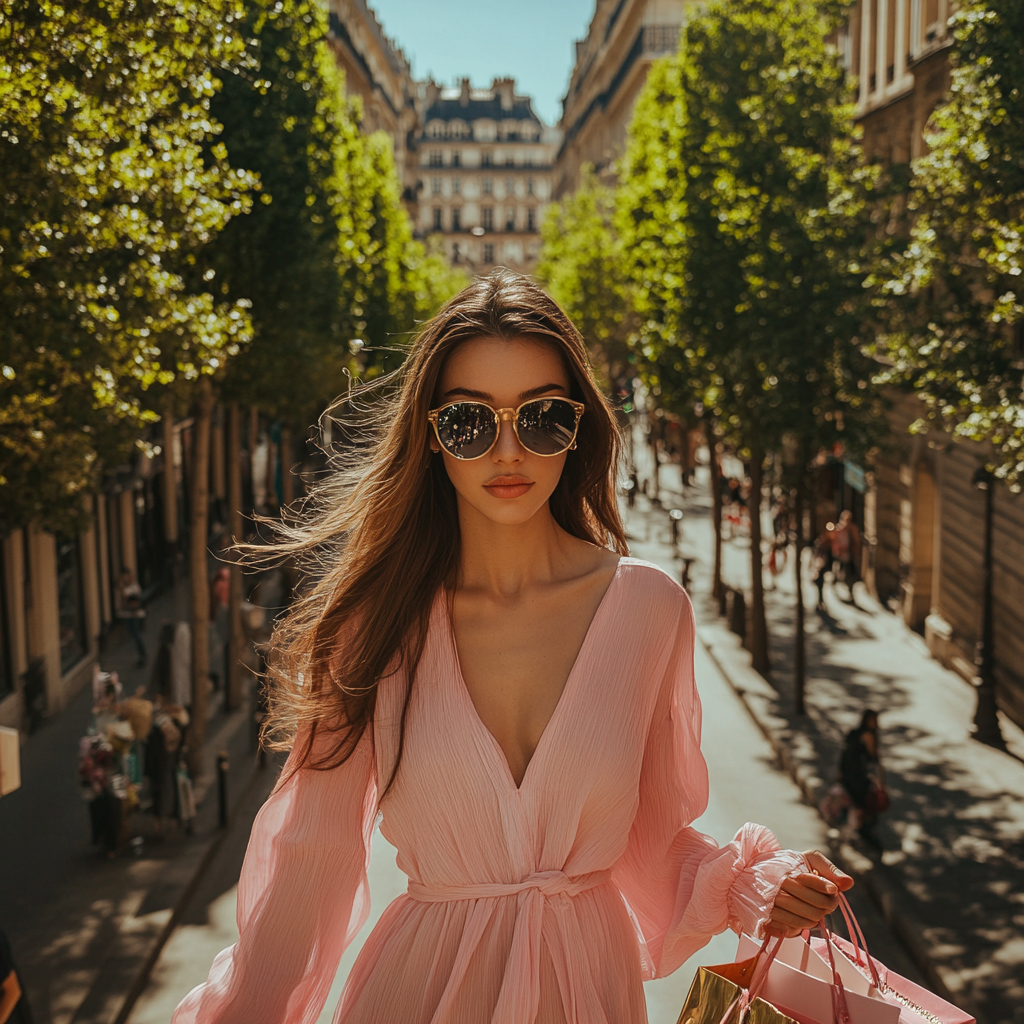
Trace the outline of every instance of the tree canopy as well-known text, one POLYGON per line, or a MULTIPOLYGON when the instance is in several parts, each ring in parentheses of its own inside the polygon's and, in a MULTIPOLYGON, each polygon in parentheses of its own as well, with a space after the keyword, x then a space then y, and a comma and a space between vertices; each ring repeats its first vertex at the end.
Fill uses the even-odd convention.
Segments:
POLYGON ((243 7, 231 0, 108 0, 83 6, 0 0, 0 362, 3 374, 0 407, 0 528, 19 526, 34 518, 51 527, 72 526, 81 516, 82 494, 95 484, 100 466, 122 461, 141 423, 156 417, 144 396, 153 386, 214 371, 249 338, 249 321, 244 305, 213 296, 202 280, 185 282, 197 254, 230 219, 248 209, 257 178, 229 164, 210 110, 219 72, 246 60, 236 25, 243 7))
POLYGON ((910 243, 881 264, 874 279, 880 290, 879 310, 887 325, 878 350, 892 361, 891 369, 881 375, 882 381, 909 382, 928 407, 916 430, 934 423, 960 437, 991 443, 995 472, 1017 490, 1024 478, 1024 300, 1021 277, 1024 266, 1024 92, 1024 6, 1007 0, 963 0, 953 18, 952 79, 949 99, 933 113, 925 138, 931 151, 916 162, 909 201, 910 243))

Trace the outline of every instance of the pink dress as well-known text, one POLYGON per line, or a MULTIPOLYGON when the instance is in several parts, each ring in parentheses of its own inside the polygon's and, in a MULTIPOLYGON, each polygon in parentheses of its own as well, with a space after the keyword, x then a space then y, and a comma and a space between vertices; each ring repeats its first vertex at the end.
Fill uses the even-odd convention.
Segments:
POLYGON ((623 557, 592 623, 556 708, 518 789, 501 749, 478 717, 462 678, 446 605, 439 596, 413 687, 401 768, 390 791, 378 806, 376 784, 387 777, 395 756, 401 680, 383 684, 373 730, 350 760, 334 771, 300 770, 278 787, 256 818, 238 888, 239 942, 216 957, 207 981, 188 994, 176 1011, 172 1024, 313 1024, 321 1011, 343 951, 366 919, 368 844, 378 810, 382 832, 399 850, 398 864, 410 878, 408 892, 390 904, 355 961, 334 1019, 335 1024, 640 1024, 647 1019, 641 981, 669 974, 726 927, 759 934, 782 880, 803 865, 800 855, 783 850, 768 829, 747 823, 724 849, 689 826, 708 803, 708 776, 699 745, 700 707, 693 676, 694 622, 688 596, 670 577, 653 565, 623 557))

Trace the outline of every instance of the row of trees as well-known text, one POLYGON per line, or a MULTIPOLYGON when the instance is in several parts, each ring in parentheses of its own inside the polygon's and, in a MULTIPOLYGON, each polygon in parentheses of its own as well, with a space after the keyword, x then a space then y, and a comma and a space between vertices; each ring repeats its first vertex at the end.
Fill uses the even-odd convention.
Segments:
MULTIPOLYGON (((196 724, 202 730, 207 664, 207 487, 211 413, 218 398, 228 406, 229 452, 239 449, 239 407, 257 407, 283 424, 283 437, 305 428, 346 384, 346 373, 379 373, 404 335, 461 285, 442 258, 413 239, 386 135, 362 135, 358 102, 347 98, 326 42, 326 14, 316 0, 111 0, 79 6, 0 0, 0 528, 0 533, 34 522, 47 530, 79 529, 88 513, 85 496, 145 447, 148 424, 190 411, 195 415, 191 520, 196 724)), ((233 510, 241 505, 238 463, 228 468, 233 510)), ((241 583, 236 573, 232 603, 240 601, 241 583)))
MULTIPOLYGON (((994 0, 968 0, 954 19, 953 89, 929 128, 930 155, 913 168, 868 164, 859 148, 852 82, 829 40, 846 15, 847 3, 803 0, 715 0, 686 22, 678 54, 654 64, 637 105, 616 187, 605 186, 589 174, 578 192, 548 214, 541 275, 592 339, 614 377, 626 358, 661 405, 692 427, 702 420, 713 446, 723 441, 749 462, 751 474, 752 659, 761 672, 770 668, 762 586, 760 516, 763 466, 775 455, 800 523, 811 471, 824 452, 864 460, 885 439, 887 387, 896 384, 917 389, 927 410, 918 429, 935 417, 967 437, 995 442, 992 467, 1014 484, 1024 467, 1024 414, 1019 286, 1024 198, 1024 102, 1018 89, 1024 13, 994 0)), ((797 578, 797 692, 802 710, 804 606, 797 578)), ((720 589, 721 535, 716 532, 715 581, 720 589)), ((713 472, 717 512, 722 483, 713 472)))

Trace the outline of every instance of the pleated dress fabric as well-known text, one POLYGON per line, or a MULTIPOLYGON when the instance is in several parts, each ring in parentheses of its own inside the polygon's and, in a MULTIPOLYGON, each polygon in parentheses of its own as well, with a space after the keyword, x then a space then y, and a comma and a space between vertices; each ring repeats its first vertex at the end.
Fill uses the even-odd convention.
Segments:
POLYGON ((368 843, 379 811, 382 832, 398 850, 398 864, 409 877, 408 892, 389 904, 350 971, 334 1024, 638 1024, 647 1020, 641 981, 668 974, 727 926, 759 936, 780 884, 804 862, 762 826, 746 824, 724 848, 689 826, 708 804, 708 775, 700 749, 700 708, 693 675, 694 621, 686 593, 657 566, 623 557, 593 620, 565 688, 518 788, 499 745, 479 719, 461 675, 447 602, 440 594, 433 607, 427 640, 411 691, 401 767, 387 796, 378 803, 377 782, 388 778, 395 756, 405 681, 398 676, 382 683, 373 730, 344 765, 329 771, 287 769, 254 824, 238 888, 239 942, 216 957, 207 981, 188 994, 173 1016, 173 1024, 312 1024, 321 1012, 342 953, 368 915, 368 843))

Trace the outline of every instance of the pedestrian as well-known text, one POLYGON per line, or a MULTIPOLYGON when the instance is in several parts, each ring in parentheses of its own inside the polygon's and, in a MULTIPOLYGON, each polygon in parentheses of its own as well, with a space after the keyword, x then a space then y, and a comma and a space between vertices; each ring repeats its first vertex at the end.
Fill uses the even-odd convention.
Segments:
POLYGON ((142 667, 146 664, 147 654, 142 635, 143 625, 146 615, 141 588, 137 581, 134 573, 128 568, 122 568, 116 592, 117 616, 126 622, 137 652, 137 666, 142 667))
POLYGON ((884 783, 884 775, 879 757, 878 734, 878 712, 868 709, 863 712, 859 725, 847 734, 840 759, 840 779, 849 796, 852 809, 853 824, 862 840, 880 849, 882 845, 877 833, 878 818, 889 806, 889 798, 884 783))
POLYGON ((861 550, 861 542, 860 531, 853 521, 852 512, 844 509, 831 536, 832 555, 834 562, 839 564, 842 577, 848 588, 851 602, 854 598, 853 586, 859 577, 858 568, 861 550))
POLYGON ((833 561, 833 552, 832 537, 835 527, 833 523, 829 522, 824 530, 815 541, 813 548, 814 566, 814 575, 813 579, 817 590, 817 611, 825 611, 824 590, 827 574, 831 570, 833 561))
POLYGON ((9 941, 5 933, 0 929, 0 1024, 32 1024, 32 1016, 24 983, 13 958, 9 941))
POLYGON ((174 1013, 173 1024, 314 1020, 319 1015, 343 950, 367 917, 367 846, 379 811, 410 886, 386 911, 351 971, 334 1020, 340 1023, 645 1021, 644 976, 667 975, 727 926, 756 936, 801 934, 838 905, 838 890, 853 883, 820 854, 786 851, 764 826, 746 824, 724 848, 691 826, 708 804, 708 775, 699 746, 699 702, 693 676, 695 633, 690 602, 672 576, 628 556, 616 493, 619 433, 590 367, 583 338, 560 308, 528 278, 498 269, 470 285, 422 328, 379 418, 380 440, 349 453, 349 474, 328 480, 278 553, 321 554, 323 573, 277 623, 269 663, 273 684, 269 734, 292 751, 280 780, 254 824, 239 885, 239 943, 217 957, 208 982, 192 991, 174 1013))

